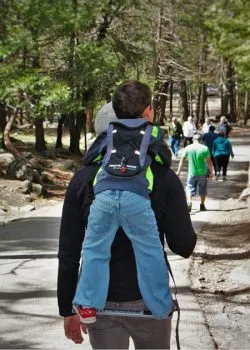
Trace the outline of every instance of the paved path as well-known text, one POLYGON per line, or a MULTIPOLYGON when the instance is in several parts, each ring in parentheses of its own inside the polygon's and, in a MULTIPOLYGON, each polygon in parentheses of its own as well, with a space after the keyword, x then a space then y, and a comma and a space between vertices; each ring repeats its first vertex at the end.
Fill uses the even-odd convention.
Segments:
MULTIPOLYGON (((191 214, 192 221, 196 232, 201 232, 204 226, 213 216, 218 209, 220 200, 230 200, 230 198, 238 198, 243 189, 246 187, 249 163, 250 161, 250 132, 235 133, 232 140, 235 156, 234 160, 230 161, 228 170, 228 181, 224 182, 221 181, 209 180, 208 189, 208 196, 206 202, 207 212, 199 212, 199 206, 200 202, 198 196, 194 197, 193 208, 191 214)), ((182 310, 182 315, 180 327, 180 337, 182 347, 186 349, 213 349, 215 348, 207 328, 205 319, 200 311, 199 305, 190 289, 188 275, 189 261, 180 258, 176 256, 171 256, 171 265, 176 277, 176 281, 180 295, 178 299, 182 310)), ((180 175, 184 185, 186 180, 186 172, 180 175)), ((174 339, 172 339, 172 348, 175 349, 174 339)), ((176 170, 178 162, 175 162, 173 166, 176 170)), ((202 247, 197 246, 197 249, 202 249, 202 247)))
MULTIPOLYGON (((74 348, 91 349, 87 338, 83 345, 75 345, 64 337, 62 324, 62 320, 58 315, 56 295, 57 261, 58 238, 61 210, 61 204, 51 208, 41 210, 24 219, 15 221, 4 226, 0 227, 0 283, 1 287, 0 296, 0 349, 69 349, 74 348)), ((179 302, 181 306, 181 316, 180 333, 182 349, 215 349, 198 303, 190 290, 188 275, 189 261, 169 253, 171 264, 179 290, 179 302)), ((216 208, 218 200, 230 196, 237 196, 243 188, 246 181, 247 170, 250 152, 250 139, 249 135, 243 139, 242 135, 234 138, 236 158, 230 165, 229 179, 228 183, 212 182, 209 189, 210 197, 207 202, 208 212, 199 213, 198 209, 199 201, 195 201, 191 216, 196 230, 200 231, 216 208)), ((176 349, 173 329, 172 344, 172 349, 176 349)))

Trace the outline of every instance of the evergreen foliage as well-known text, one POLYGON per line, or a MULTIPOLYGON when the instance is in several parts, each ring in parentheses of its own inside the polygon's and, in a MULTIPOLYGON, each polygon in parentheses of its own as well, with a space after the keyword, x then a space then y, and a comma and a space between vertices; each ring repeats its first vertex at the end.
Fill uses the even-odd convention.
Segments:
MULTIPOLYGON (((94 110, 109 98, 114 87, 124 79, 140 79, 148 83, 155 90, 156 100, 156 111, 162 109, 161 120, 164 124, 166 101, 171 89, 180 89, 183 108, 187 108, 183 115, 193 112, 188 109, 186 100, 191 84, 201 106, 197 114, 197 121, 201 123, 206 97, 202 92, 206 83, 220 83, 221 61, 230 63, 237 74, 237 83, 242 92, 250 88, 250 31, 249 27, 250 9, 250 2, 246 0, 214 0, 210 2, 205 1, 185 0, 176 1, 170 0, 125 0, 98 0, 94 1, 80 0, 1 0, 0 5, 1 20, 0 29, 0 102, 10 114, 9 105, 12 111, 19 109, 27 120, 31 122, 58 114, 69 114, 72 120, 71 126, 75 126, 77 118, 90 116, 90 129, 94 110)), ((78 133, 83 129, 80 124, 78 133)))

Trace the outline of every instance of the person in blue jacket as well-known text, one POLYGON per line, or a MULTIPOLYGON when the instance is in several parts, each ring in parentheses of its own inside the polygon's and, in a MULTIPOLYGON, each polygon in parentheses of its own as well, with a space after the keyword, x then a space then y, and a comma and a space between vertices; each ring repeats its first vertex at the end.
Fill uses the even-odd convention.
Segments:
POLYGON ((221 173, 222 168, 222 172, 223 180, 226 180, 227 173, 227 169, 229 161, 230 156, 230 154, 233 159, 234 155, 232 147, 231 141, 225 137, 225 132, 222 130, 220 130, 218 136, 214 141, 213 144, 213 148, 212 152, 215 160, 216 168, 216 180, 220 179, 219 178, 221 173))

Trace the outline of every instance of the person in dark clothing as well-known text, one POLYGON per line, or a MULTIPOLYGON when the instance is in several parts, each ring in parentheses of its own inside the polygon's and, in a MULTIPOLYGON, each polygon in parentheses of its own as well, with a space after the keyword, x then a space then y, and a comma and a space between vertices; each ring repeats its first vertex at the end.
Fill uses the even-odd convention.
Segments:
POLYGON ((215 133, 215 127, 214 125, 210 125, 209 128, 209 132, 203 134, 202 139, 202 143, 208 147, 210 154, 211 161, 212 161, 215 174, 216 177, 216 167, 215 160, 213 154, 213 144, 215 139, 217 138, 218 134, 215 133))
POLYGON ((179 149, 182 136, 183 136, 182 126, 175 116, 172 119, 171 125, 170 123, 168 130, 169 140, 169 145, 175 158, 178 158, 179 149))
MULTIPOLYGON (((79 322, 79 316, 72 313, 72 302, 75 293, 78 277, 82 243, 84 239, 84 231, 87 225, 90 206, 94 197, 93 190, 93 182, 98 169, 98 165, 86 165, 76 173, 69 184, 65 197, 61 222, 58 258, 59 258, 57 294, 60 315, 64 317, 65 336, 80 344, 83 340, 81 329, 85 334, 88 330, 91 345, 94 349, 101 348, 129 348, 129 338, 132 337, 136 349, 143 348, 170 348, 171 320, 165 319, 161 320, 125 317, 105 316, 97 315, 97 322, 87 327, 79 322)), ((155 214, 161 241, 163 247, 166 238, 168 246, 174 253, 186 258, 190 256, 196 244, 196 235, 192 226, 187 206, 183 187, 177 175, 169 168, 152 162, 152 170, 155 179, 153 189, 150 195, 152 208, 155 214)), ((146 310, 138 284, 135 258, 131 242, 120 227, 111 246, 110 277, 107 306, 114 309, 119 308, 138 310, 146 310)))
POLYGON ((225 132, 224 133, 225 138, 228 138, 229 135, 232 130, 232 126, 229 123, 226 117, 224 116, 223 115, 220 119, 220 122, 218 126, 218 134, 221 131, 225 132))

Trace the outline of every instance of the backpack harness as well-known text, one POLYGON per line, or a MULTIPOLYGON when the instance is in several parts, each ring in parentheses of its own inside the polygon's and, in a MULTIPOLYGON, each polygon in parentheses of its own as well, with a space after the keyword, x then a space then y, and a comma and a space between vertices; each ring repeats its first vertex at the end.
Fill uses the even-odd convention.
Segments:
MULTIPOLYGON (((137 193, 149 199, 149 194, 153 188, 153 174, 150 168, 152 158, 148 153, 150 145, 157 142, 158 138, 159 128, 142 118, 136 119, 125 119, 110 123, 106 137, 106 152, 100 152, 105 155, 102 160, 101 166, 98 171, 93 184, 95 193, 110 189, 117 190, 121 189, 137 193)), ((95 160, 100 162, 101 158, 99 152, 95 160)), ((162 163, 160 157, 154 157, 162 163)))

